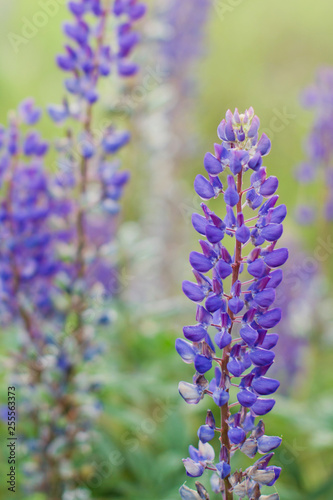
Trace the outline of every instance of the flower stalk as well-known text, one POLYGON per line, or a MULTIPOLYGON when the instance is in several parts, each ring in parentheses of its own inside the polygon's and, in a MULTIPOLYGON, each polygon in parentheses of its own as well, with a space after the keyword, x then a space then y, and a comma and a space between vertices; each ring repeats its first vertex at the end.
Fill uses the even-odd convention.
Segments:
POLYGON ((92 320, 87 319, 88 308, 103 309, 116 292, 116 273, 112 262, 104 256, 113 239, 123 191, 129 179, 129 172, 119 171, 120 163, 115 156, 131 139, 128 131, 118 131, 112 123, 100 130, 92 109, 99 103, 99 80, 115 72, 125 78, 135 75, 140 68, 129 59, 140 38, 132 26, 145 14, 146 6, 136 0, 99 1, 78 0, 67 2, 73 20, 63 25, 67 41, 64 54, 57 56, 58 67, 66 73, 65 85, 66 95, 61 105, 49 105, 48 114, 56 125, 65 126, 65 136, 55 142, 58 170, 54 176, 45 167, 44 160, 51 146, 43 140, 35 128, 42 115, 32 99, 27 99, 9 119, 8 128, 0 127, 0 174, 7 188, 7 196, 0 204, 2 218, 0 254, 1 308, 3 325, 19 319, 26 330, 19 352, 14 355, 13 378, 21 393, 21 414, 34 421, 35 434, 25 440, 26 452, 24 467, 33 472, 28 475, 27 490, 45 493, 52 500, 76 498, 82 495, 83 471, 81 455, 90 449, 93 436, 93 421, 100 412, 95 378, 89 374, 86 365, 103 351, 102 344, 96 340, 95 333, 109 322, 106 311, 93 310, 92 320), (115 34, 112 49, 107 39, 111 22, 115 34), (102 134, 96 139, 93 134, 95 127, 102 134), (99 303, 92 303, 96 289, 99 303))
MULTIPOLYGON (((267 331, 279 323, 281 316, 280 308, 271 308, 275 299, 275 290, 282 280, 282 273, 278 268, 289 258, 287 249, 275 247, 283 232, 282 223, 286 215, 286 206, 276 205, 278 181, 274 176, 267 177, 266 168, 262 166, 262 158, 269 153, 271 143, 264 133, 259 140, 259 120, 252 108, 242 113, 228 111, 217 129, 221 144, 215 144, 215 155, 207 153, 203 162, 210 179, 199 174, 194 181, 195 191, 205 202, 223 195, 225 203, 225 217, 218 215, 202 202, 203 215, 193 214, 192 223, 196 231, 206 239, 199 241, 203 253, 193 252, 189 256, 196 282, 183 281, 183 291, 188 298, 197 304, 197 324, 184 327, 185 340, 177 338, 176 349, 186 363, 193 363, 196 371, 192 384, 183 381, 179 385, 179 393, 188 404, 196 404, 207 395, 219 407, 221 426, 217 428, 213 412, 208 410, 205 424, 198 429, 199 445, 197 449, 190 445, 190 458, 182 460, 189 477, 200 477, 206 469, 215 470, 211 480, 213 491, 221 495, 224 500, 232 500, 235 494, 252 500, 262 498, 261 489, 263 485, 272 486, 279 477, 280 468, 268 465, 282 438, 266 436, 263 419, 256 422, 256 417, 260 417, 272 410, 276 400, 264 397, 272 394, 279 388, 279 381, 265 377, 274 360, 273 348, 278 340, 278 335, 267 331), (238 450, 253 459, 258 452, 265 455, 244 471, 232 471, 232 457, 238 450), (219 432, 220 448, 219 461, 215 463, 215 451, 209 443, 214 437, 219 432), (227 237, 235 238, 232 255, 227 248, 227 237), (249 186, 243 187, 248 171, 252 172, 249 186), (220 175, 227 173, 227 187, 223 186, 220 175), (210 381, 205 377, 211 373, 214 363, 218 364, 210 381), (217 330, 213 343, 210 328, 217 330), (244 254, 248 244, 254 247, 244 254), (251 217, 251 211, 258 212, 251 217), (216 352, 222 350, 222 357, 216 352), (237 335, 233 340, 234 329, 237 335)), ((179 490, 183 499, 210 498, 203 486, 197 482, 197 492, 184 486, 179 490)), ((279 498, 274 494, 270 498, 279 498)))

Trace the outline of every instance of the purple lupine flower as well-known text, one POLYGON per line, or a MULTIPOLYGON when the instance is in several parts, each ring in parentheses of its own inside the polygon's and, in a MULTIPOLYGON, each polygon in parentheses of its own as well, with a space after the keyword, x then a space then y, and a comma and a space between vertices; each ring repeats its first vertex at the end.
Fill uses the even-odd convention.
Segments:
MULTIPOLYGON (((212 5, 209 0, 162 0, 152 3, 145 28, 146 46, 145 58, 146 77, 150 83, 146 87, 145 99, 140 99, 141 113, 137 122, 137 135, 140 146, 144 145, 146 152, 144 162, 148 181, 147 194, 149 198, 148 206, 153 206, 155 210, 145 210, 140 226, 146 228, 145 232, 150 245, 150 256, 145 263, 140 261, 133 263, 136 267, 133 273, 137 278, 133 281, 129 292, 133 301, 143 297, 150 301, 162 300, 169 296, 177 279, 169 270, 172 266, 172 253, 169 249, 173 239, 177 239, 173 228, 177 227, 176 221, 179 217, 179 206, 183 206, 181 189, 174 180, 184 162, 184 158, 192 158, 197 142, 193 136, 185 134, 197 91, 193 68, 204 54, 205 30, 212 5), (182 147, 175 147, 174 139, 176 135, 182 147), (146 270, 149 266, 150 271, 148 281, 146 270), (151 266, 151 254, 156 265, 151 266)), ((133 88, 133 99, 124 101, 124 109, 137 108, 136 92, 133 88)))
POLYGON ((124 189, 129 179, 129 173, 121 170, 115 155, 129 142, 129 132, 116 130, 114 126, 95 123, 93 110, 99 98, 98 81, 116 70, 120 76, 129 77, 137 71, 137 66, 129 58, 140 37, 133 30, 133 24, 145 13, 145 6, 135 0, 123 0, 105 3, 99 0, 78 0, 67 3, 73 19, 64 25, 64 32, 68 40, 63 54, 57 57, 58 66, 66 73, 66 95, 61 105, 49 105, 48 112, 54 123, 66 126, 65 137, 55 142, 56 173, 46 170, 46 157, 49 147, 34 127, 40 119, 41 112, 31 99, 24 101, 10 120, 7 129, 0 127, 0 175, 4 188, 4 198, 0 205, 2 219, 0 253, 1 314, 5 303, 9 312, 9 320, 15 316, 25 328, 23 345, 14 356, 13 377, 23 396, 22 415, 33 415, 35 432, 32 440, 26 439, 28 455, 39 466, 35 474, 29 474, 27 489, 49 494, 55 498, 76 497, 79 474, 75 464, 75 454, 83 438, 89 444, 93 417, 99 414, 101 405, 95 397, 96 384, 83 367, 103 351, 103 346, 93 338, 91 322, 95 327, 109 324, 110 317, 103 309, 103 300, 114 295, 119 281, 113 265, 108 258, 116 227, 115 220, 124 189), (106 39, 110 24, 115 32, 114 46, 110 47, 106 39), (65 475, 62 471, 64 463, 71 463, 65 475))
POLYGON ((56 247, 58 243, 64 243, 70 239, 70 231, 63 225, 63 219, 71 213, 71 202, 55 195, 52 189, 51 179, 45 167, 45 159, 49 146, 33 127, 37 124, 41 116, 41 110, 35 106, 33 99, 26 99, 19 107, 17 113, 10 114, 8 129, 2 128, 2 145, 0 153, 1 181, 5 193, 1 202, 0 256, 1 268, 0 280, 1 292, 1 322, 6 323, 19 315, 20 304, 18 298, 18 292, 23 293, 36 312, 44 316, 49 316, 53 311, 53 296, 56 292, 54 278, 60 272, 65 270, 65 266, 56 256, 56 247), (28 124, 28 130, 23 133, 22 128, 28 124))
POLYGON ((66 73, 65 85, 67 95, 62 104, 49 106, 48 111, 52 120, 57 123, 76 121, 82 130, 77 137, 72 132, 57 145, 59 171, 56 177, 57 184, 68 192, 72 190, 79 192, 81 199, 96 198, 97 185, 99 190, 98 201, 93 207, 93 214, 88 216, 89 211, 77 207, 76 233, 73 240, 78 248, 73 268, 74 281, 82 279, 86 269, 89 277, 86 284, 90 290, 96 281, 103 285, 106 296, 110 295, 111 289, 116 290, 114 271, 102 260, 98 256, 100 246, 96 237, 89 237, 101 231, 109 232, 109 228, 114 227, 113 219, 120 211, 119 201, 122 197, 124 189, 129 180, 129 171, 119 171, 120 163, 114 157, 130 140, 130 132, 117 130, 111 123, 96 134, 92 126, 92 114, 99 97, 98 92, 99 80, 117 71, 120 76, 127 77, 137 72, 138 67, 129 59, 140 38, 138 33, 134 30, 134 25, 144 14, 146 9, 145 4, 135 0, 116 0, 112 6, 104 6, 100 0, 92 1, 81 0, 76 2, 69 2, 69 8, 74 20, 64 25, 64 32, 69 41, 65 47, 65 53, 57 57, 58 66, 66 73), (97 256, 93 260, 86 263, 82 251, 84 246, 89 247, 91 253, 97 256), (111 21, 116 36, 112 46, 108 43, 107 32, 111 21), (105 273, 96 271, 104 267, 105 273), (100 228, 103 220, 104 227, 100 228))
MULTIPOLYGON (((333 68, 325 67, 318 70, 315 83, 307 88, 302 95, 302 103, 305 108, 313 111, 314 117, 311 130, 306 140, 305 145, 306 161, 302 163, 295 168, 295 175, 298 181, 302 184, 310 184, 316 179, 320 179, 325 191, 325 197, 324 202, 319 205, 324 207, 322 215, 326 221, 333 221, 333 151, 331 138, 333 133, 333 68)), ((307 203, 305 203, 297 207, 296 216, 297 221, 303 225, 310 225, 315 219, 317 209, 307 203)))
POLYGON ((272 369, 273 375, 279 377, 281 384, 280 391, 287 393, 292 389, 299 378, 303 376, 305 368, 302 360, 308 347, 312 332, 316 330, 317 318, 323 307, 325 292, 325 279, 320 270, 320 265, 308 265, 311 259, 295 240, 288 238, 287 242, 291 256, 286 264, 284 271, 284 278, 277 290, 276 303, 282 310, 282 319, 276 328, 276 332, 284 335, 284 341, 277 344, 276 353, 276 361, 272 369))
MULTIPOLYGON (((209 12, 211 6, 209 0, 196 0, 179 2, 176 0, 170 0, 165 3, 165 8, 162 7, 163 22, 166 28, 166 36, 161 45, 161 50, 168 75, 174 78, 179 78, 179 72, 184 69, 184 64, 188 65, 199 57, 203 50, 202 47, 203 29, 207 20, 209 12)), ((182 84, 186 84, 186 80, 183 80, 182 84)))
MULTIPOLYGON (((209 450, 207 441, 211 441, 213 429, 220 437, 219 462, 214 464, 213 456, 190 449, 190 458, 183 460, 188 475, 198 477, 207 469, 215 471, 213 482, 215 492, 222 492, 226 500, 232 499, 234 495, 259 498, 262 485, 274 485, 281 469, 269 465, 274 450, 280 445, 282 438, 265 436, 264 421, 255 422, 256 417, 262 416, 271 411, 276 402, 272 397, 280 383, 266 375, 276 358, 273 349, 278 341, 279 335, 267 332, 279 323, 282 311, 274 306, 275 291, 282 279, 280 268, 288 258, 288 249, 276 247, 283 231, 282 224, 287 212, 285 205, 277 205, 278 197, 275 193, 279 184, 276 177, 268 175, 266 167, 262 167, 262 158, 269 153, 271 145, 269 138, 264 134, 259 138, 259 119, 251 108, 243 113, 228 111, 217 129, 221 144, 216 144, 214 157, 206 155, 204 163, 210 177, 197 176, 194 185, 196 191, 205 201, 223 195, 227 214, 216 214, 202 202, 203 215, 195 214, 192 218, 194 229, 206 239, 200 240, 201 252, 191 252, 190 260, 197 283, 183 282, 183 291, 188 298, 197 303, 196 325, 184 326, 185 341, 178 339, 176 343, 177 351, 186 363, 194 363, 196 371, 192 384, 181 382, 178 390, 187 403, 196 404, 207 395, 220 408, 222 427, 217 429, 213 415, 198 431, 199 449, 209 450), (252 459, 258 452, 266 455, 244 471, 231 471, 231 457, 238 449, 252 459), (221 172, 228 174, 224 186, 219 176, 221 172), (214 377, 210 380, 209 373, 215 363, 214 377), (235 329, 239 332, 238 339, 232 335, 235 329), (215 332, 215 346, 212 338, 212 328, 215 332), (234 248, 230 254, 230 241, 234 248)), ((196 498, 194 491, 185 493, 184 487, 181 491, 182 498, 196 498)))
MULTIPOLYGON (((68 43, 65 47, 65 53, 57 56, 57 63, 60 69, 69 74, 65 81, 65 87, 67 91, 90 104, 94 104, 98 99, 97 83, 100 78, 108 76, 115 67, 119 75, 125 77, 134 75, 138 70, 138 66, 129 59, 140 38, 133 28, 134 23, 145 14, 146 5, 135 0, 115 0, 113 7, 104 7, 101 0, 89 1, 71 1, 68 5, 69 9, 73 15, 73 20, 64 24, 64 34, 69 38, 68 43), (117 24, 115 46, 111 47, 105 40, 106 25, 111 14, 116 18, 117 24), (96 19, 92 22, 90 16, 96 19)), ((71 112, 65 102, 62 106, 50 106, 49 113, 52 119, 56 122, 64 121, 71 112)))

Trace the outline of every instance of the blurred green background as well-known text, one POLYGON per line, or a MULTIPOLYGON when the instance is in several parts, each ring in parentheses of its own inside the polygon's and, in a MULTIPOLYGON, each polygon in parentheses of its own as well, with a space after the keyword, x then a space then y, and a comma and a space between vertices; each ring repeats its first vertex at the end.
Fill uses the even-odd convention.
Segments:
MULTIPOLYGON (((318 226, 305 230, 296 226, 292 216, 295 205, 301 200, 313 198, 320 204, 321 186, 319 182, 310 190, 303 192, 294 180, 292 169, 304 158, 303 145, 313 117, 299 105, 299 92, 313 81, 317 66, 333 64, 332 22, 333 3, 328 0, 308 1, 227 0, 212 4, 202 58, 192 71, 198 87, 187 109, 191 126, 183 131, 186 141, 191 133, 196 146, 194 155, 187 156, 178 168, 174 179, 183 192, 185 206, 197 205, 193 195, 193 179, 197 173, 202 173, 202 157, 216 139, 216 127, 227 109, 237 107, 241 110, 253 106, 273 144, 267 163, 270 172, 279 177, 281 201, 287 204, 290 216, 285 228, 285 239, 296 237, 298 247, 312 252, 321 233, 318 226)), ((196 246, 196 236, 189 226, 190 211, 179 210, 177 240, 173 243, 175 267, 179 281, 164 302, 141 308, 130 304, 125 291, 116 308, 116 320, 107 335, 108 351, 99 367, 106 384, 102 394, 105 411, 100 420, 92 454, 87 465, 96 464, 98 473, 86 480, 94 498, 137 500, 173 500, 178 498, 178 488, 186 478, 180 458, 187 457, 187 445, 196 443, 196 430, 201 423, 207 407, 206 400, 196 407, 187 407, 177 393, 178 380, 190 380, 193 370, 181 362, 174 350, 174 342, 186 321, 193 321, 194 309, 180 293, 181 280, 190 276, 188 253, 196 246)), ((284 439, 274 463, 283 465, 283 473, 277 485, 282 500, 333 499, 333 374, 332 325, 319 323, 312 328, 308 346, 300 360, 303 370, 290 381, 284 394, 279 396, 275 410, 265 418, 268 433, 282 435, 284 439)), ((51 2, 54 8, 44 26, 34 29, 31 24, 46 1, 14 0, 0 3, 0 123, 5 122, 8 112, 27 96, 33 95, 39 106, 62 99, 62 74, 55 68, 54 57, 64 43, 59 29, 66 13, 62 0, 51 2), (28 34, 30 38, 18 38, 28 34)), ((141 239, 140 221, 143 214, 137 204, 146 198, 143 162, 144 156, 132 151, 125 160, 134 178, 124 201, 122 244, 126 247, 127 236, 133 227, 141 239)), ((5 356, 14 343, 15 331, 10 336, 0 336, 2 369, 1 394, 5 403, 7 385, 5 356)), ((2 438, 0 447, 1 469, 0 495, 5 500, 14 496, 6 491, 4 475, 7 470, 5 444, 2 438)), ((332 279, 330 258, 324 265, 330 293, 332 279)), ((45 120, 45 134, 50 135, 53 127, 45 120)), ((251 461, 240 458, 237 464, 246 467, 251 461)), ((124 264, 133 258, 124 249, 124 264)), ((2 426, 0 436, 4 436, 6 427, 2 426)), ((18 482, 25 482, 21 473, 18 482)), ((44 499, 35 495, 31 500, 44 499)))

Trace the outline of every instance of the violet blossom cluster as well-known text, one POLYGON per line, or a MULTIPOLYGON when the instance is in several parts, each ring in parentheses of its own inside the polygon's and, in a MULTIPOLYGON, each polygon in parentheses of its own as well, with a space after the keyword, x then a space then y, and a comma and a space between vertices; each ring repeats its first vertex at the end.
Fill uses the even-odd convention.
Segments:
MULTIPOLYGON (((206 469, 214 471, 211 480, 213 491, 222 495, 225 500, 233 499, 233 494, 251 499, 279 499, 278 494, 262 495, 261 486, 272 486, 279 477, 281 469, 269 463, 281 441, 280 437, 266 435, 264 421, 260 418, 271 411, 276 403, 272 396, 279 387, 279 381, 266 376, 276 357, 273 350, 278 341, 278 334, 267 332, 278 324, 281 318, 281 310, 273 306, 277 288, 283 277, 280 268, 288 259, 288 249, 276 247, 283 232, 283 221, 287 214, 286 205, 278 205, 278 178, 268 175, 262 159, 270 152, 271 144, 266 134, 258 135, 259 119, 251 108, 243 113, 228 111, 217 129, 221 143, 215 144, 215 155, 207 153, 203 162, 209 178, 199 174, 194 181, 195 192, 205 201, 202 205, 203 215, 193 213, 192 222, 195 230, 204 238, 200 240, 201 252, 192 251, 189 259, 196 282, 183 281, 183 291, 188 298, 197 304, 196 324, 183 327, 185 339, 176 339, 176 350, 186 363, 193 363, 196 371, 192 383, 180 382, 178 391, 187 403, 196 404, 207 395, 220 410, 220 416, 208 409, 205 423, 198 429, 199 447, 189 446, 190 457, 183 460, 187 475, 191 477, 200 477, 206 469), (262 456, 244 471, 232 470, 231 458, 238 450, 253 460, 259 452, 262 456), (225 213, 221 217, 204 203, 220 196, 224 197, 225 213), (217 458, 210 442, 219 435, 220 449, 217 458), (220 176, 223 172, 228 175, 223 186, 220 176), (234 243, 232 252, 227 247, 231 239, 234 243), (244 185, 246 173, 250 174, 248 183, 244 185), (235 328, 239 334, 233 336, 235 328)), ((197 482, 197 492, 184 486, 180 490, 182 498, 189 500, 210 497, 204 487, 197 482)))
MULTIPOLYGON (((45 158, 49 149, 49 144, 39 133, 36 128, 41 118, 42 112, 31 99, 25 99, 16 111, 10 114, 7 128, 1 127, 0 151, 1 181, 4 192, 0 205, 1 209, 0 252, 1 322, 5 326, 23 311, 19 298, 22 294, 28 299, 30 306, 44 316, 49 316, 53 309, 52 302, 55 291, 54 276, 65 267, 58 259, 55 248, 58 242, 67 242, 70 238, 70 234, 60 221, 67 217, 71 209, 71 202, 54 196, 50 184, 50 178, 45 166, 45 158)), ((38 335, 35 325, 29 325, 31 335, 38 335)))
POLYGON ((95 394, 100 384, 87 372, 86 364, 97 357, 104 348, 96 338, 96 327, 108 324, 109 318, 103 307, 105 298, 112 297, 117 289, 117 274, 110 259, 116 228, 116 219, 124 189, 129 179, 129 173, 121 169, 117 154, 131 140, 128 130, 117 130, 113 123, 100 126, 95 115, 95 108, 100 99, 99 80, 115 73, 126 78, 136 74, 139 68, 130 56, 140 39, 133 25, 145 14, 146 6, 137 0, 117 0, 110 2, 95 0, 80 0, 67 3, 73 20, 63 25, 67 41, 64 53, 57 57, 57 64, 66 74, 65 82, 66 95, 61 105, 49 105, 48 113, 54 123, 64 130, 64 136, 51 144, 44 140, 36 129, 42 113, 31 99, 24 100, 16 113, 10 114, 8 127, 0 129, 0 174, 5 188, 0 207, 2 219, 0 253, 0 283, 3 309, 7 323, 19 318, 28 336, 19 339, 20 348, 13 356, 13 379, 19 390, 22 403, 21 414, 27 416, 36 430, 33 436, 26 434, 23 447, 24 467, 28 477, 26 489, 47 493, 51 499, 87 498, 88 491, 78 486, 86 481, 82 474, 80 456, 89 450, 93 435, 92 422, 102 408, 95 394), (49 171, 49 159, 56 154, 56 171, 49 171))
POLYGON ((324 186, 325 195, 323 203, 319 204, 323 207, 323 213, 319 213, 313 203, 305 203, 298 205, 296 214, 298 222, 302 224, 311 224, 317 216, 322 216, 328 221, 333 221, 333 151, 331 138, 333 133, 332 125, 333 113, 333 69, 329 67, 323 67, 317 73, 315 83, 307 88, 303 93, 302 98, 302 103, 305 108, 313 111, 314 117, 311 130, 305 142, 305 146, 306 160, 296 167, 296 177, 299 182, 304 185, 313 184, 318 177, 324 186))
POLYGON ((167 1, 164 16, 164 20, 167 30, 166 38, 161 45, 161 51, 167 67, 168 76, 183 84, 185 83, 184 72, 191 62, 199 59, 200 55, 203 51, 202 46, 204 27, 207 21, 211 6, 209 0, 195 0, 189 1, 185 0, 181 4, 175 0, 167 1), (180 75, 183 77, 181 80, 180 75))
POLYGON ((183 235, 178 234, 180 227, 176 224, 183 198, 179 183, 175 181, 185 160, 193 156, 196 142, 189 130, 194 101, 197 95, 193 69, 204 53, 204 40, 211 4, 208 0, 161 0, 152 6, 145 32, 147 39, 146 65, 154 81, 146 89, 147 95, 137 119, 138 139, 145 149, 147 158, 143 162, 147 171, 145 175, 149 181, 148 195, 145 201, 147 209, 142 213, 139 233, 141 238, 142 228, 147 237, 150 250, 144 263, 141 257, 133 273, 137 278, 130 291, 133 297, 139 297, 141 302, 144 295, 148 301, 165 299, 172 294, 178 280, 178 271, 172 260, 172 247, 183 235), (150 210, 149 206, 154 206, 154 210, 150 210), (158 162, 159 168, 155 169, 158 162))

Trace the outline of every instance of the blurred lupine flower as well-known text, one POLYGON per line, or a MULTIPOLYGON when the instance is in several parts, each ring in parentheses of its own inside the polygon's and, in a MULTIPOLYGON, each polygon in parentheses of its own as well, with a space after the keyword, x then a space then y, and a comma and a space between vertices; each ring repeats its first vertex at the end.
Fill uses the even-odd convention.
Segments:
POLYGON ((140 297, 140 310, 143 295, 150 303, 164 300, 166 304, 170 304, 169 298, 176 288, 179 274, 172 261, 172 247, 180 238, 184 238, 184 231, 178 235, 179 225, 175 223, 178 219, 181 211, 186 210, 182 191, 176 179, 184 162, 195 155, 197 141, 193 133, 188 133, 192 124, 193 106, 197 93, 193 69, 204 53, 204 36, 211 6, 209 0, 160 0, 152 6, 145 26, 146 44, 145 58, 147 77, 145 91, 139 105, 134 91, 128 106, 141 107, 141 113, 137 113, 137 128, 140 146, 144 145, 146 154, 142 162, 146 169, 144 174, 148 181, 146 207, 141 217, 140 235, 143 227, 149 249, 143 263, 142 254, 132 275, 137 276, 129 292, 133 301, 140 297))
POLYGON ((66 269, 65 263, 59 261, 56 251, 56 244, 70 241, 71 233, 64 224, 64 220, 71 214, 72 202, 54 194, 51 179, 46 169, 44 160, 49 148, 48 144, 33 127, 37 124, 41 116, 41 110, 35 106, 33 99, 26 99, 19 107, 18 112, 10 115, 7 129, 2 128, 0 151, 1 181, 4 192, 1 203, 0 256, 1 272, 0 276, 1 296, 1 323, 7 323, 19 315, 20 303, 20 294, 24 294, 30 304, 40 315, 47 316, 53 312, 53 296, 56 290, 54 278, 58 273, 66 269))
MULTIPOLYGON (((318 70, 315 83, 307 88, 303 93, 302 98, 302 103, 305 108, 313 111, 314 117, 312 128, 306 140, 305 145, 306 161, 297 166, 295 173, 297 180, 302 184, 310 184, 319 179, 325 187, 325 198, 324 202, 319 205, 324 207, 323 217, 328 221, 333 220, 333 151, 331 138, 333 133, 333 69, 329 67, 325 67, 318 70)), ((315 219, 317 210, 315 206, 310 206, 307 202, 297 207, 296 217, 299 223, 303 225, 311 224, 315 219)))
POLYGON ((169 78, 176 79, 180 85, 186 84, 186 78, 184 74, 185 68, 189 66, 192 62, 199 58, 203 51, 202 43, 204 27, 207 21, 209 12, 211 7, 209 0, 196 0, 179 2, 176 0, 170 0, 161 4, 161 17, 165 26, 165 31, 166 35, 161 44, 162 61, 164 64, 169 78), (180 72, 182 75, 180 79, 180 72))
POLYGON ((284 279, 277 290, 276 299, 276 305, 282 309, 282 319, 276 329, 277 333, 283 334, 283 342, 278 343, 276 350, 276 362, 272 368, 272 372, 278 376, 281 383, 280 390, 286 393, 293 389, 296 383, 303 378, 307 366, 304 361, 313 333, 318 330, 318 318, 324 318, 323 307, 326 290, 325 279, 320 270, 319 264, 308 266, 309 256, 294 239, 289 237, 285 240, 290 251, 290 256, 284 268, 284 279))
MULTIPOLYGON (((276 357, 273 351, 280 335, 267 332, 280 322, 281 310, 273 306, 277 287, 282 282, 282 272, 279 268, 288 260, 288 249, 276 247, 283 230, 282 223, 287 213, 285 205, 277 205, 278 197, 275 193, 279 184, 276 177, 267 175, 266 168, 262 164, 271 147, 270 139, 263 133, 259 140, 259 119, 251 108, 243 113, 228 111, 217 129, 221 143, 215 144, 215 154, 207 153, 203 162, 209 178, 198 174, 194 183, 195 190, 204 201, 223 195, 227 211, 220 217, 202 202, 203 215, 195 213, 192 217, 193 226, 204 239, 199 240, 202 252, 192 251, 189 258, 196 282, 183 281, 183 290, 186 296, 197 304, 196 324, 183 327, 185 339, 176 339, 176 349, 186 363, 193 363, 196 371, 191 384, 182 381, 179 385, 179 393, 188 404, 197 404, 207 394, 221 410, 221 428, 216 427, 212 411, 208 411, 206 422, 198 431, 199 449, 190 447, 190 458, 183 460, 188 476, 200 477, 205 469, 216 471, 212 480, 215 492, 222 492, 226 500, 233 499, 233 493, 241 497, 260 498, 261 486, 272 486, 280 475, 280 468, 269 465, 274 450, 280 445, 282 438, 266 436, 263 420, 255 421, 256 417, 265 415, 275 406, 275 400, 271 397, 280 385, 278 381, 266 376, 276 357), (231 457, 238 450, 253 459, 258 452, 265 455, 244 471, 231 471, 231 457), (212 440, 215 432, 220 435, 221 447, 215 463, 214 452, 208 441, 212 440), (221 242, 235 241, 232 253, 221 242), (235 389, 238 401, 228 405, 235 389), (219 176, 227 172, 227 182, 223 185, 219 176), (246 172, 251 173, 249 183, 243 186, 246 172), (231 337, 235 327, 239 332, 239 338, 231 337), (213 365, 215 364, 214 374, 206 378, 213 365), (210 328, 216 331, 213 340, 210 328), (249 244, 253 247, 244 254, 249 244)), ((199 498, 183 488, 181 492, 183 498, 199 498)))
POLYGON ((69 40, 64 54, 57 57, 58 66, 70 76, 65 80, 66 96, 62 104, 49 106, 48 112, 52 120, 60 126, 66 124, 65 137, 56 141, 57 169, 55 173, 46 170, 44 159, 49 147, 34 128, 42 114, 31 99, 22 103, 17 114, 10 117, 8 129, 0 128, 0 173, 6 190, 1 207, 3 236, 0 247, 1 292, 8 308, 8 321, 15 314, 22 322, 28 335, 20 340, 20 349, 14 356, 12 377, 19 389, 22 402, 21 415, 27 415, 36 430, 34 437, 25 441, 25 467, 28 472, 31 459, 35 464, 34 473, 27 473, 27 490, 46 492, 54 498, 83 498, 88 491, 77 487, 81 480, 81 466, 77 458, 81 452, 91 452, 92 423, 102 408, 95 394, 100 385, 85 369, 85 365, 101 353, 105 347, 95 339, 96 328, 108 324, 109 316, 103 309, 105 299, 115 294, 118 279, 109 257, 114 252, 113 241, 116 228, 115 218, 120 208, 119 203, 130 174, 121 170, 115 155, 131 140, 128 131, 118 131, 112 124, 99 126, 92 111, 99 98, 98 88, 99 78, 108 76, 114 67, 124 78, 133 75, 139 68, 128 58, 140 38, 133 30, 133 23, 145 13, 145 5, 134 0, 115 0, 112 4, 96 0, 80 0, 67 3, 74 20, 64 25, 64 32, 69 40), (111 48, 107 39, 109 27, 116 28, 115 44, 111 48), (20 132, 23 124, 29 128, 27 133, 20 132))
MULTIPOLYGON (((92 105, 98 99, 97 84, 99 78, 108 76, 115 66, 120 76, 132 76, 137 72, 138 66, 128 59, 139 40, 139 36, 132 28, 134 22, 144 15, 146 8, 144 4, 134 0, 115 0, 112 7, 104 7, 102 0, 88 1, 69 1, 68 6, 74 17, 73 22, 64 23, 64 32, 70 41, 65 47, 65 53, 57 57, 58 66, 71 75, 65 81, 65 87, 70 93, 80 97, 92 105), (105 40, 105 26, 112 10, 114 17, 120 20, 116 30, 116 42, 115 47, 111 47, 105 40), (95 16, 95 22, 91 23, 89 16, 95 16)), ((64 105, 62 118, 60 108, 50 108, 50 114, 57 121, 64 119, 68 111, 64 105)))

